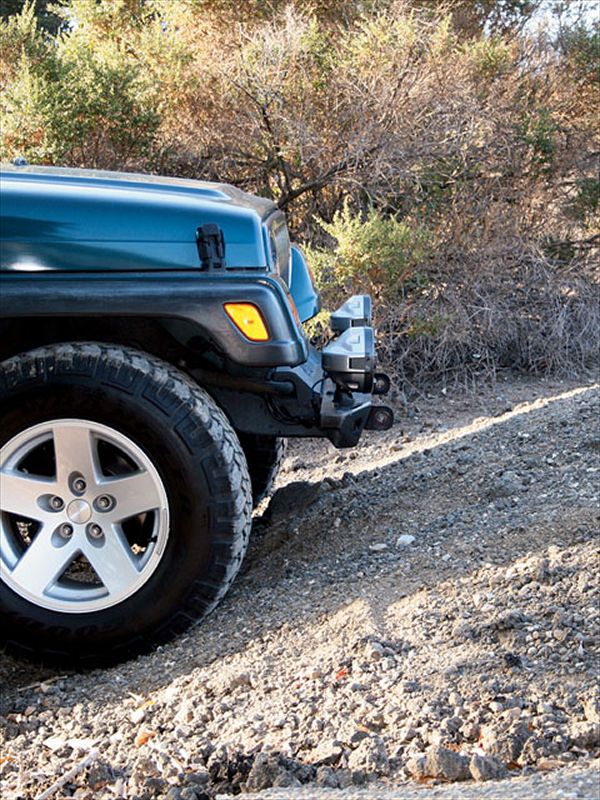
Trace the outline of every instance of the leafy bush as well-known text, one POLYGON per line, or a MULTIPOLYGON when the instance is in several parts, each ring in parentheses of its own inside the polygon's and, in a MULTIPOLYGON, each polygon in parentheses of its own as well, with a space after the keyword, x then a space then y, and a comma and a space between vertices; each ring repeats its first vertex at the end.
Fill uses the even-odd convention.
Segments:
POLYGON ((598 217, 598 213, 600 210, 600 178, 585 178, 578 181, 576 185, 576 193, 569 205, 568 209, 571 216, 577 221, 584 224, 593 224, 593 220, 598 217))
POLYGON ((374 209, 369 210, 364 219, 351 211, 350 206, 347 202, 342 210, 335 213, 332 222, 319 221, 322 228, 336 242, 335 247, 330 247, 315 249, 310 252, 311 265, 319 286, 325 292, 333 286, 335 294, 350 291, 369 293, 390 303, 398 300, 403 289, 415 279, 416 271, 426 254, 429 236, 425 228, 407 221, 399 221, 394 217, 384 217, 374 209))
POLYGON ((80 1, 71 11, 80 11, 79 26, 72 34, 61 35, 52 43, 37 26, 33 4, 27 4, 22 14, 9 20, 1 29, 3 42, 20 43, 18 65, 4 93, 2 113, 3 123, 1 153, 4 158, 20 154, 37 163, 65 163, 95 167, 101 166, 115 168, 150 154, 160 119, 157 112, 158 92, 147 83, 144 66, 125 56, 121 45, 109 36, 99 45, 95 37, 88 37, 88 25, 92 23, 110 29, 115 20, 102 15, 103 9, 80 1))

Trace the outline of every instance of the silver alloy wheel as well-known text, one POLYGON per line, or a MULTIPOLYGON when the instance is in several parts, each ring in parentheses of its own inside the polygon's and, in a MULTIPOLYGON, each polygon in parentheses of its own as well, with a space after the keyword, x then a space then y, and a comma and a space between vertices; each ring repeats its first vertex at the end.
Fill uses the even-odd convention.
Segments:
POLYGON ((137 592, 157 568, 165 548, 169 533, 169 510, 166 492, 160 476, 150 459, 138 445, 117 430, 95 422, 77 419, 58 419, 35 425, 16 435, 0 449, 0 578, 17 594, 36 605, 58 612, 89 613, 111 607, 137 592))

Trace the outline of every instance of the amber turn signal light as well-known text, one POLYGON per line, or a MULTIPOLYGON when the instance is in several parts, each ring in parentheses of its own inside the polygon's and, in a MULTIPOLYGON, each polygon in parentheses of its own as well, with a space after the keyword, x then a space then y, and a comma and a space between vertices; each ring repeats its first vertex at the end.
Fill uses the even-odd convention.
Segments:
POLYGON ((242 334, 251 341, 268 341, 269 335, 266 326, 259 309, 255 305, 248 303, 225 303, 224 308, 227 315, 242 334))

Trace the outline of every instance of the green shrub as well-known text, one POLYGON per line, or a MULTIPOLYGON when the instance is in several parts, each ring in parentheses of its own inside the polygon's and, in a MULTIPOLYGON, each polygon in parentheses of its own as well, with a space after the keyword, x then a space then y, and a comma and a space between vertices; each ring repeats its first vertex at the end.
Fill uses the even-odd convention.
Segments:
POLYGON ((588 224, 597 216, 600 209, 600 179, 596 177, 582 179, 577 182, 577 193, 568 206, 568 211, 571 217, 576 221, 581 223, 588 224))
POLYGON ((548 172, 552 165, 557 151, 557 143, 556 138, 558 127, 549 110, 543 106, 524 114, 521 124, 517 126, 518 136, 523 144, 530 150, 532 167, 548 172))
POLYGON ((558 45, 571 67, 580 78, 596 85, 600 82, 600 23, 596 20, 593 26, 589 29, 579 23, 571 29, 562 30, 558 45))
POLYGON ((352 212, 350 205, 347 201, 343 209, 334 215, 332 222, 320 221, 321 228, 337 243, 333 248, 310 250, 309 257, 318 285, 326 295, 347 292, 367 292, 390 303, 398 298, 407 284, 416 279, 417 267, 426 255, 430 237, 429 233, 424 227, 391 217, 386 217, 373 208, 364 216, 352 212))
POLYGON ((504 40, 497 38, 479 39, 468 43, 464 48, 471 61, 473 73, 475 80, 487 82, 501 77, 510 71, 513 58, 510 47, 504 40))
MULTIPOLYGON (((58 36, 54 42, 48 41, 38 28, 32 5, 26 5, 21 15, 1 24, 1 42, 14 52, 18 66, 4 93, 1 110, 3 121, 0 154, 4 160, 23 154, 31 161, 41 163, 67 163, 89 166, 117 167, 135 159, 149 155, 160 123, 157 111, 159 92, 147 79, 147 70, 136 58, 126 57, 121 43, 108 36, 101 40, 97 33, 91 40, 84 16, 73 33, 58 36)), ((80 2, 82 15, 89 4, 80 2)), ((103 8, 89 8, 99 15, 103 8)))

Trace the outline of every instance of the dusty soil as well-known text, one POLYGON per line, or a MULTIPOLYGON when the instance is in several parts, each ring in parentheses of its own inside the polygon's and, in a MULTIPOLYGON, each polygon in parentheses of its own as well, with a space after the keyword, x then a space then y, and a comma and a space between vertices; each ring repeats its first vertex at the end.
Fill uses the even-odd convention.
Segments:
POLYGON ((272 504, 257 517, 248 559, 228 598, 208 620, 174 643, 129 664, 81 675, 58 674, 0 660, 1 783, 4 798, 34 798, 67 775, 54 797, 190 800, 280 788, 277 797, 313 797, 316 790, 367 797, 387 787, 401 793, 450 782, 459 794, 474 779, 512 788, 481 796, 539 796, 541 781, 558 775, 566 796, 593 798, 600 723, 598 698, 600 562, 598 556, 600 441, 597 386, 509 378, 474 394, 427 396, 398 410, 398 422, 389 433, 368 435, 357 450, 340 452, 323 442, 292 442, 272 504))

